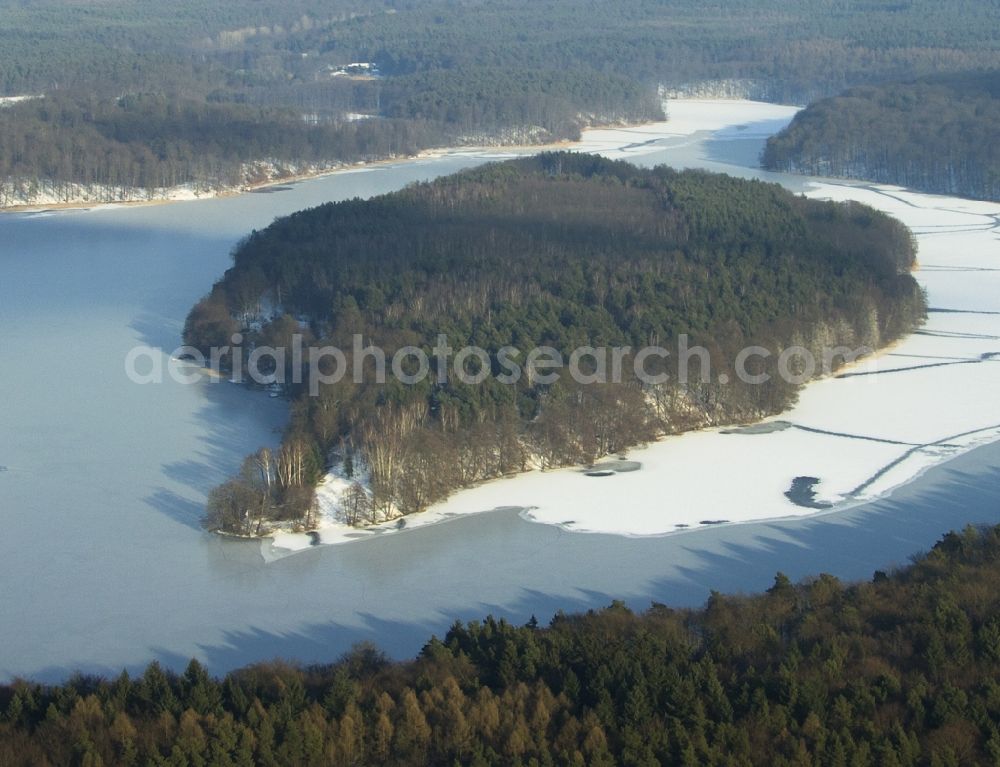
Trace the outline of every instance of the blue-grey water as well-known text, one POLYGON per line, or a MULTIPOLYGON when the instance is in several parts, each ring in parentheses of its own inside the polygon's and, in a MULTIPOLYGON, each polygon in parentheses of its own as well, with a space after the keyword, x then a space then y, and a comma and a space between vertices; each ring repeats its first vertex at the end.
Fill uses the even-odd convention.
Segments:
MULTIPOLYGON (((53 681, 77 670, 107 672, 138 668, 155 659, 177 668, 196 655, 217 672, 277 655, 306 662, 333 660, 358 640, 372 640, 397 657, 408 655, 452 623, 493 613, 517 621, 603 605, 618 597, 641 609, 654 600, 675 605, 699 605, 711 590, 746 591, 767 587, 778 569, 796 579, 822 570, 853 580, 906 561, 949 529, 972 523, 1000 522, 1000 444, 987 446, 935 469, 886 499, 854 509, 807 519, 720 527, 654 539, 577 534, 523 521, 513 509, 469 517, 391 537, 307 551, 266 565, 258 544, 219 539, 198 528, 205 492, 239 467, 243 454, 279 438, 287 404, 227 383, 136 385, 124 375, 125 354, 138 343, 168 352, 179 344, 184 314, 229 265, 229 252, 239 237, 281 215, 328 200, 380 193, 480 162, 479 156, 454 155, 375 168, 297 184, 288 191, 160 206, 0 217, 0 540, 0 679, 20 675, 53 681)), ((760 142, 710 142, 699 147, 642 156, 642 163, 669 161, 735 171, 731 163, 752 164, 760 142)))

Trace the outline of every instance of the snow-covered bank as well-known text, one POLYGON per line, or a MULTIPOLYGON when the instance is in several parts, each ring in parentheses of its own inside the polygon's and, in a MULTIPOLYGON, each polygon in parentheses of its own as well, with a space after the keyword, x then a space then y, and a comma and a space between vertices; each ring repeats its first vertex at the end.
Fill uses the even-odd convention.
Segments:
MULTIPOLYGON (((640 471, 593 478, 576 469, 530 473, 465 490, 422 514, 406 518, 405 530, 502 507, 524 507, 526 518, 572 530, 637 535, 659 535, 720 522, 738 522, 812 514, 822 507, 840 508, 882 494, 920 474, 925 469, 974 446, 1000 438, 1000 249, 1000 205, 912 193, 896 188, 816 182, 808 184, 809 197, 866 202, 897 217, 913 229, 919 240, 921 268, 916 277, 927 290, 931 312, 925 328, 878 356, 854 366, 842 376, 813 383, 804 390, 797 406, 773 420, 781 427, 773 430, 708 430, 670 438, 630 453, 630 458, 643 464, 640 471), (791 492, 793 484, 816 493, 812 498, 791 492)), ((762 139, 791 119, 795 108, 748 102, 718 101, 676 101, 669 104, 670 121, 631 129, 587 131, 576 149, 639 162, 648 154, 710 140, 762 139)), ((317 532, 320 543, 338 543, 397 531, 392 521, 366 532, 330 523, 317 532)), ((305 536, 284 536, 275 543, 285 549, 303 548, 314 541, 305 536)))
POLYGON ((0 182, 0 212, 22 212, 45 208, 76 208, 94 206, 163 203, 207 199, 251 191, 264 190, 272 186, 314 178, 339 171, 354 169, 366 163, 290 163, 264 160, 247 163, 242 167, 239 184, 188 183, 167 187, 151 188, 98 184, 83 184, 34 179, 10 179, 0 182))
POLYGON ((80 207, 94 205, 123 204, 193 200, 216 196, 220 191, 210 187, 189 184, 166 188, 150 189, 128 187, 122 188, 99 184, 84 184, 53 182, 46 180, 10 180, 0 183, 0 211, 24 212, 40 208, 53 208, 80 207))
POLYGON ((41 95, 20 95, 16 96, 6 96, 0 97, 0 108, 8 107, 23 102, 43 98, 41 95))

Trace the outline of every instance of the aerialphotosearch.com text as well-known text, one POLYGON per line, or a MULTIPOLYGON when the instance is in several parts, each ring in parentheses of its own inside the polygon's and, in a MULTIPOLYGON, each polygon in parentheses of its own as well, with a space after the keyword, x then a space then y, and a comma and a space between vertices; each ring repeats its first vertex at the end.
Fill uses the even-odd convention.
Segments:
POLYGON ((263 385, 308 385, 310 395, 316 396, 322 386, 335 384, 347 378, 356 383, 385 383, 390 375, 404 385, 416 385, 428 379, 443 386, 453 379, 467 385, 481 384, 491 377, 503 384, 516 384, 526 376, 529 384, 553 385, 565 373, 579 385, 617 383, 632 379, 650 385, 661 385, 674 378, 679 384, 715 382, 725 386, 735 379, 747 385, 762 385, 773 379, 772 371, 789 384, 798 385, 873 353, 872 348, 836 346, 824 349, 819 355, 802 346, 790 346, 777 351, 755 345, 742 348, 725 371, 713 373, 713 360, 708 348, 691 344, 688 334, 679 335, 674 349, 657 346, 579 346, 567 355, 551 346, 538 346, 526 351, 508 345, 491 354, 479 346, 451 347, 443 334, 429 353, 418 346, 404 346, 389 354, 355 334, 350 350, 334 346, 305 346, 303 335, 292 335, 290 346, 243 345, 244 337, 237 332, 227 345, 210 348, 208 354, 188 345, 177 348, 165 361, 163 351, 144 346, 133 347, 125 358, 125 372, 137 384, 162 383, 167 377, 180 384, 195 384, 205 378, 263 385))

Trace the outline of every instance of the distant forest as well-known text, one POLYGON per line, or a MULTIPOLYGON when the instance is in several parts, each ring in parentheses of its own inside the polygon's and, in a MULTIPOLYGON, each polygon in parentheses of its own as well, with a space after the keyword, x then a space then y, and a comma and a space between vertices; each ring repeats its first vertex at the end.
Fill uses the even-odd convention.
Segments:
POLYGON ((712 594, 701 610, 679 610, 656 604, 639 615, 619 603, 584 615, 557 615, 547 628, 492 619, 452 627, 442 639, 433 638, 414 661, 394 664, 373 647, 359 646, 334 665, 303 668, 277 662, 254 665, 213 680, 195 660, 179 676, 153 664, 135 679, 124 673, 114 681, 79 675, 54 688, 22 681, 0 688, 0 765, 162 765, 235 767, 488 765, 592 767, 678 765, 760 765, 770 767, 927 767, 997 764, 1000 755, 1000 528, 949 533, 909 567, 850 586, 826 574, 795 585, 779 572, 766 594, 747 596, 712 594))
POLYGON ((871 180, 930 192, 989 200, 1000 199, 1000 69, 989 73, 939 76, 883 85, 853 88, 839 96, 818 101, 799 113, 788 127, 768 141, 762 161, 767 169, 800 173, 871 180))
POLYGON ((92 201, 126 200, 137 190, 150 192, 185 184, 203 189, 244 186, 347 163, 415 153, 438 139, 439 131, 417 120, 371 120, 337 123, 307 124, 292 110, 227 103, 210 103, 148 95, 105 101, 62 91, 44 99, 28 101, 0 111, 0 174, 9 180, 0 184, 0 207, 33 196, 44 189, 67 201, 77 196, 74 184, 93 185, 92 201))
POLYGON ((734 0, 719 6, 692 0, 641 0, 623 5, 584 0, 289 0, 221 0, 208 9, 194 0, 155 4, 131 0, 84 4, 70 0, 0 1, 0 95, 44 95, 53 105, 23 104, 0 107, 1 143, 0 186, 11 201, 29 194, 45 182, 61 182, 64 196, 76 194, 70 183, 103 186, 112 198, 132 183, 152 192, 161 181, 213 186, 254 180, 244 164, 269 160, 290 171, 291 163, 330 165, 454 143, 533 143, 573 137, 587 124, 642 121, 662 117, 658 87, 683 88, 706 83, 768 100, 801 103, 855 86, 932 73, 1000 66, 1000 7, 990 1, 872 0, 861 2, 734 0), (374 72, 346 69, 357 62, 375 64, 374 72), (231 125, 234 142, 217 140, 231 125), (384 120, 405 122, 403 126, 373 124, 384 120))
POLYGON ((475 169, 366 201, 332 203, 279 220, 237 246, 232 267, 186 319, 185 342, 201 349, 226 346, 236 331, 244 333, 244 354, 256 344, 291 349, 293 335, 307 325, 305 344, 351 349, 355 333, 391 356, 406 345, 421 348, 431 357, 431 374, 417 385, 351 379, 317 386, 318 396, 308 396, 309 371, 286 369, 294 398, 291 424, 280 451, 250 455, 241 475, 211 494, 207 524, 212 529, 245 534, 266 531, 269 520, 308 522, 313 487, 332 455, 368 470, 372 495, 351 521, 375 522, 421 510, 461 487, 528 468, 584 464, 666 434, 719 423, 746 422, 783 410, 795 399, 798 387, 777 375, 775 357, 789 345, 806 345, 822 360, 822 348, 841 345, 877 348, 912 330, 924 318, 924 297, 910 274, 916 251, 909 231, 895 220, 862 205, 810 201, 774 185, 661 167, 651 170, 580 154, 554 153, 475 169), (704 381, 696 364, 688 381, 680 381, 677 352, 659 369, 652 357, 646 369, 670 377, 656 386, 637 379, 629 356, 620 383, 579 384, 565 374, 553 385, 522 379, 515 385, 499 381, 501 348, 513 345, 524 355, 535 346, 555 347, 566 359, 577 346, 660 346, 675 350, 682 334, 709 350, 715 375, 704 381), (442 384, 432 350, 441 333, 455 350, 471 344, 486 350, 491 370, 481 371, 474 357, 467 367, 470 373, 494 373, 479 384, 461 383, 453 374, 442 384), (772 376, 766 385, 717 380, 748 344, 763 344, 775 354, 752 371, 772 376))

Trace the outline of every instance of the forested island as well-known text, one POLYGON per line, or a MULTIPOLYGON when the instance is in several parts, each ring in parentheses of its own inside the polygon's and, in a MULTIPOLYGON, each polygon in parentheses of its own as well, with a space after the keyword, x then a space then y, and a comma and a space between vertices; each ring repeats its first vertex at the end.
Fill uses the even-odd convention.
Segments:
POLYGON ((818 101, 799 113, 788 127, 768 140, 761 163, 770 170, 869 180, 928 192, 989 200, 1000 200, 1000 144, 997 127, 1000 123, 1000 70, 984 73, 936 76, 903 82, 853 88, 839 96, 818 101))
POLYGON ((465 625, 457 622, 442 639, 432 638, 415 661, 393 663, 371 646, 360 646, 333 665, 302 668, 279 662, 254 665, 214 680, 196 660, 179 676, 152 663, 141 676, 109 680, 80 675, 55 688, 21 681, 0 688, 0 763, 7 765, 331 765, 607 765, 877 765, 881 767, 992 764, 1000 754, 1000 528, 969 530, 947 535, 909 567, 849 586, 826 574, 795 585, 779 573, 768 593, 752 596, 712 594, 702 610, 671 609, 658 603, 640 615, 619 604, 583 615, 557 615, 546 629, 532 621, 521 628, 493 618, 465 625))
POLYGON ((747 96, 800 104, 853 86, 930 73, 1000 66, 1000 50, 992 31, 1000 26, 1000 11, 995 4, 930 1, 839 3, 811 0, 791 5, 775 0, 727 3, 724 9, 692 0, 632 2, 626 7, 589 1, 379 0, 220 0, 209 11, 193 0, 158 5, 132 0, 92 3, 0 0, 0 132, 0 207, 38 201, 115 200, 163 196, 178 185, 209 191, 332 168, 344 163, 411 154, 420 149, 461 144, 540 143, 575 137, 587 125, 633 123, 663 118, 661 95, 666 91, 747 96), (33 97, 7 104, 5 97, 33 97))
MULTIPOLYGON (((913 330, 925 315, 924 297, 911 273, 916 247, 906 227, 867 206, 807 200, 775 185, 695 171, 648 170, 583 154, 550 153, 483 167, 372 199, 333 203, 289 216, 246 238, 234 251, 234 265, 191 312, 185 326, 185 342, 209 355, 240 333, 239 367, 257 346, 292 350, 296 333, 305 347, 379 347, 388 359, 405 346, 422 350, 429 359, 429 375, 408 386, 392 375, 378 383, 369 365, 332 383, 322 379, 332 371, 286 354, 282 371, 293 401, 291 422, 280 449, 249 456, 240 475, 211 493, 206 524, 210 529, 243 535, 266 534, 275 524, 312 526, 313 488, 331 462, 367 481, 350 499, 350 524, 374 523, 420 511, 459 488, 531 468, 586 464, 661 436, 715 424, 749 422, 786 409, 802 384, 778 373, 778 352, 800 345, 822 360, 829 347, 878 348, 913 330), (588 347, 673 348, 672 356, 647 359, 644 369, 661 377, 652 382, 639 375, 628 356, 619 381, 539 380, 528 375, 505 381, 507 346, 522 353, 548 346, 568 360, 575 348, 588 347), (462 382, 434 352, 442 335, 454 350, 476 345, 486 356, 467 359, 463 369, 483 380, 462 382), (766 384, 733 377, 733 360, 752 343, 774 352, 749 363, 754 375, 768 375, 766 384), (703 347, 712 372, 695 363, 685 379, 678 350, 683 335, 685 344, 703 347)), ((584 373, 598 373, 597 358, 583 358, 584 373)))

